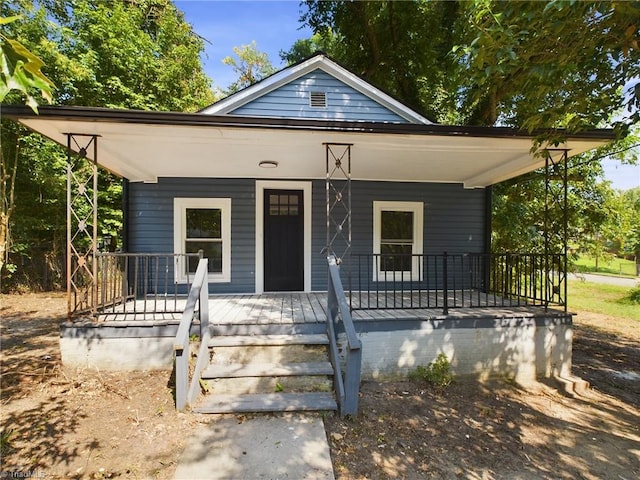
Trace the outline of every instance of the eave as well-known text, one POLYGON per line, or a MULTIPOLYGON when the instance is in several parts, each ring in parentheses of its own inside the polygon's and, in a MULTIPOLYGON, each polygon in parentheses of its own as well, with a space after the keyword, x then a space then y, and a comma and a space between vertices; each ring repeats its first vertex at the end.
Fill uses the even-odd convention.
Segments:
MULTIPOLYGON (((160 177, 279 178, 325 178, 325 160, 324 143, 352 143, 352 173, 354 179, 368 180, 461 183, 468 188, 483 187, 509 179, 542 166, 545 160, 531 154, 532 143, 540 132, 529 133, 509 128, 454 126, 431 124, 408 124, 291 119, 108 109, 89 107, 40 106, 38 116, 25 106, 2 106, 0 113, 65 146, 68 133, 98 135, 98 163, 107 169, 132 181, 154 182, 160 177), (257 166, 261 160, 278 161, 278 168, 265 170, 257 166)), ((566 135, 563 142, 553 148, 566 148, 571 156, 605 144, 615 138, 612 130, 601 129, 566 135)))

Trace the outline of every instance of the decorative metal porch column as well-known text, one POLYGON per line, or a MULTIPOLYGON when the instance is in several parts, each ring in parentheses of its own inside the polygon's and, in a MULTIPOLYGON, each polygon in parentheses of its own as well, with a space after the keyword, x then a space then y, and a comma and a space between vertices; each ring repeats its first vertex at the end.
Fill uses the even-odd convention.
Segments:
POLYGON ((89 312, 95 313, 98 297, 97 266, 97 195, 98 191, 97 158, 97 135, 70 133, 67 136, 67 286, 68 316, 89 312), (93 160, 87 159, 87 153, 92 149, 93 160))
POLYGON ((352 244, 351 229, 351 144, 335 143, 324 143, 326 152, 326 239, 325 254, 335 256, 338 265, 343 264, 346 258, 348 264, 352 244))
POLYGON ((567 212, 568 204, 568 168, 567 164, 568 154, 568 149, 545 149, 545 202, 544 225, 545 259, 544 271, 546 283, 545 299, 547 306, 551 302, 564 305, 565 313, 567 310, 567 270, 568 216, 567 212), (560 209, 562 214, 558 215, 560 209))

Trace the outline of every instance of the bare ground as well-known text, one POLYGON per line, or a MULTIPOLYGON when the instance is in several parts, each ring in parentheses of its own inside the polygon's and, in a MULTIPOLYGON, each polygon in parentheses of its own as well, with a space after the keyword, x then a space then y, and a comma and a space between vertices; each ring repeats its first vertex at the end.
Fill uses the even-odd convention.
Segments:
MULTIPOLYGON (((575 320, 574 373, 588 380, 594 388, 582 396, 569 397, 544 384, 523 388, 503 380, 485 384, 458 381, 444 390, 409 382, 363 383, 359 417, 342 419, 329 414, 325 420, 337 479, 433 478, 440 479, 560 479, 569 478, 631 480, 640 477, 640 329, 637 322, 581 312, 575 320)), ((177 413, 174 409, 169 371, 119 373, 64 369, 61 365, 58 346, 58 327, 66 307, 64 294, 0 295, 1 336, 2 340, 0 439, 2 450, 1 477, 8 478, 116 478, 171 478, 188 434, 196 424, 220 418, 177 413)))

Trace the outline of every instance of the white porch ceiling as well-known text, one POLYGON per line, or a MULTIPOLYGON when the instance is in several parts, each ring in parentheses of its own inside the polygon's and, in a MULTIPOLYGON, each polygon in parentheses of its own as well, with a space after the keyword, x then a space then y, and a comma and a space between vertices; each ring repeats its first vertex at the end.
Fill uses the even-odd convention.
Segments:
MULTIPOLYGON (((484 129, 476 136, 468 126, 457 131, 452 127, 432 126, 421 128, 369 128, 364 123, 361 129, 351 123, 347 129, 339 122, 327 123, 265 124, 264 119, 249 125, 244 118, 236 124, 230 124, 229 118, 206 119, 200 124, 198 115, 165 114, 170 119, 161 121, 151 112, 135 113, 143 119, 113 115, 108 118, 93 118, 90 114, 73 116, 55 114, 55 107, 50 107, 39 116, 10 111, 10 115, 28 127, 63 145, 67 142, 66 133, 98 135, 98 163, 107 169, 132 181, 154 182, 161 177, 244 177, 264 179, 302 179, 325 178, 325 143, 351 143, 352 178, 363 180, 461 183, 467 188, 485 187, 536 169, 544 164, 544 160, 531 156, 532 136, 506 135, 496 128, 494 137, 484 129), (267 169, 257 166, 263 160, 278 161, 278 168, 267 169)), ((572 137, 557 148, 567 148, 572 156, 608 142, 611 135, 601 135, 572 137)))

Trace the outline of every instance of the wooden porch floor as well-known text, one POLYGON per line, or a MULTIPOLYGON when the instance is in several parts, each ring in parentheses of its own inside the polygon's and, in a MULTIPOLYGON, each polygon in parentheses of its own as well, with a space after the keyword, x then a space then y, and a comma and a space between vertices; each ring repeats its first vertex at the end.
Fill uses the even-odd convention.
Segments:
MULTIPOLYGON (((211 324, 284 324, 325 323, 326 316, 327 292, 316 292, 308 293, 296 292, 291 293, 240 294, 232 295, 212 295, 209 299, 209 320, 211 324)), ((442 293, 429 293, 429 304, 439 308, 408 308, 404 309, 384 308, 399 300, 390 296, 374 305, 370 300, 366 305, 379 307, 366 310, 356 310, 352 312, 353 320, 370 321, 396 319, 428 319, 492 317, 499 318, 517 315, 530 316, 543 313, 543 307, 519 306, 515 303, 496 302, 496 297, 474 292, 474 304, 479 306, 471 308, 456 308, 451 300, 448 316, 443 314, 442 305, 442 293)), ((148 321, 179 322, 186 300, 179 298, 149 298, 111 307, 97 316, 100 321, 148 321)), ((354 307, 358 306, 359 300, 365 302, 364 298, 354 294, 354 307)), ((559 310, 554 310, 555 314, 565 314, 559 310)), ((418 300, 414 299, 414 305, 418 305, 418 300)))

